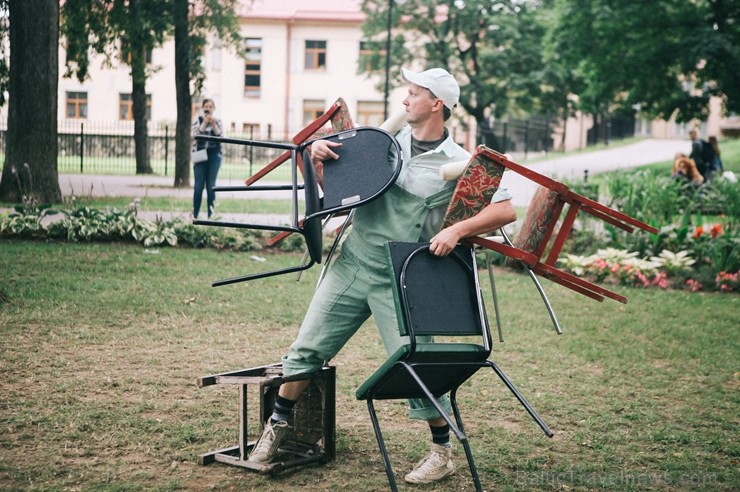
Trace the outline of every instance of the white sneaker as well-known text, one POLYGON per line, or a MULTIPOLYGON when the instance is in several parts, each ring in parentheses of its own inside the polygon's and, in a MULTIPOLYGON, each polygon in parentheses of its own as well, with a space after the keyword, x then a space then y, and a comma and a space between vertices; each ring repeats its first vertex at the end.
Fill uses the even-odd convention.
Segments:
POLYGON ((283 421, 278 422, 273 425, 269 420, 266 424, 260 437, 254 446, 248 460, 259 463, 264 463, 268 462, 275 456, 288 428, 287 422, 283 421))
POLYGON ((411 472, 405 476, 405 481, 409 483, 420 484, 432 483, 440 480, 449 475, 454 474, 455 468, 451 458, 451 447, 446 447, 433 443, 430 453, 420 461, 419 461, 411 472))

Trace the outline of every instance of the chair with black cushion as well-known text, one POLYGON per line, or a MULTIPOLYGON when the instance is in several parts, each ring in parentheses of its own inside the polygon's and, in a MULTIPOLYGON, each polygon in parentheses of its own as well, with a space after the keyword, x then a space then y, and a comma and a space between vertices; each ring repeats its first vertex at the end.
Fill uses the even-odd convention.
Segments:
POLYGON ((548 437, 553 435, 549 428, 495 363, 488 359, 491 352, 491 336, 486 313, 480 291, 474 248, 460 245, 448 256, 438 257, 429 253, 429 243, 404 243, 390 242, 386 247, 393 277, 393 291, 401 335, 408 336, 408 343, 400 347, 356 392, 356 398, 366 401, 391 489, 396 490, 395 479, 374 407, 373 400, 421 398, 428 398, 450 426, 451 430, 463 445, 476 490, 482 490, 456 400, 457 389, 481 368, 492 368, 548 437), (449 393, 455 420, 440 406, 436 398, 449 393), (432 342, 427 336, 439 337, 432 342), (425 337, 422 342, 416 337, 425 337))
POLYGON ((308 253, 305 261, 296 266, 216 281, 212 286, 217 286, 305 270, 322 261, 322 220, 331 215, 348 211, 378 198, 396 181, 401 168, 401 149, 395 138, 379 128, 362 127, 328 135, 322 139, 342 143, 342 147, 335 150, 340 159, 324 161, 323 166, 323 185, 320 189, 316 171, 311 163, 309 148, 315 139, 298 145, 198 135, 197 139, 216 141, 220 143, 283 149, 291 153, 291 185, 258 185, 218 187, 214 191, 248 192, 253 191, 291 191, 291 225, 277 225, 265 223, 247 223, 207 220, 194 220, 194 224, 211 226, 293 233, 301 234, 306 241, 308 253), (303 190, 304 202, 302 215, 299 200, 299 190, 303 190), (298 177, 302 173, 302 182, 298 177))

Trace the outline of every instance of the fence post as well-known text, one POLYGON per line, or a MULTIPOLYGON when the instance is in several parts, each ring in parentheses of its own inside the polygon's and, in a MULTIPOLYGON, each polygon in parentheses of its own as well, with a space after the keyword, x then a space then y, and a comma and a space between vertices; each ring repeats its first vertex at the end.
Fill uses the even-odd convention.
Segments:
POLYGON ((81 123, 80 138, 80 174, 84 174, 84 123, 81 123))
POLYGON ((168 125, 166 125, 165 128, 165 160, 164 175, 167 176, 168 174, 168 146, 169 142, 168 135, 168 125))
POLYGON ((529 142, 529 124, 530 120, 529 118, 525 120, 525 124, 524 145, 524 158, 526 159, 528 154, 529 142))
MULTIPOLYGON (((253 174, 252 172, 253 170, 253 152, 254 146, 250 144, 249 149, 249 174, 250 178, 253 174)), ((253 136, 254 130, 254 126, 250 124, 250 135, 249 139, 254 140, 253 136)))
POLYGON ((506 153, 507 151, 507 134, 508 122, 505 121, 503 124, 502 146, 502 153, 506 153))

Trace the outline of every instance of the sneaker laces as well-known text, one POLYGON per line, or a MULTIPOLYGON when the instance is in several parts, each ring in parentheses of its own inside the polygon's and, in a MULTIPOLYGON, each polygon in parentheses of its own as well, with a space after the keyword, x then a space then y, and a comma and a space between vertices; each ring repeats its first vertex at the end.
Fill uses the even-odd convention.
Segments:
POLYGON ((432 472, 441 466, 446 465, 446 458, 441 454, 435 451, 432 451, 420 461, 414 469, 414 472, 421 472, 425 474, 433 473, 432 472))
POLYGON ((276 438, 276 435, 273 424, 269 424, 266 428, 262 435, 258 441, 255 445, 253 450, 253 454, 268 453, 276 438))

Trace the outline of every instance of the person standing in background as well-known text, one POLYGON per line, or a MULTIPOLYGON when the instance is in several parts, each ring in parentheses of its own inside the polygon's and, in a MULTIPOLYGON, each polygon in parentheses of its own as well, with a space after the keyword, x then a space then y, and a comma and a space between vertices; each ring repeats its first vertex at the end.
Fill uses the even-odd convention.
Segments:
POLYGON ((721 152, 719 147, 718 140, 716 136, 708 136, 708 142, 711 146, 713 150, 714 154, 712 165, 712 169, 715 174, 721 176, 724 171, 722 162, 721 157, 721 152))
MULTIPOLYGON (((203 189, 205 185, 207 196, 207 215, 209 219, 214 211, 215 195, 214 188, 222 159, 222 151, 220 142, 204 141, 196 141, 196 146, 198 150, 206 148, 208 159, 201 162, 194 163, 194 184, 193 207, 193 218, 197 219, 201 207, 203 189)), ((211 99, 204 99, 202 103, 203 114, 192 124, 192 137, 199 135, 221 136, 223 132, 223 125, 220 119, 215 117, 215 102, 211 99)))

